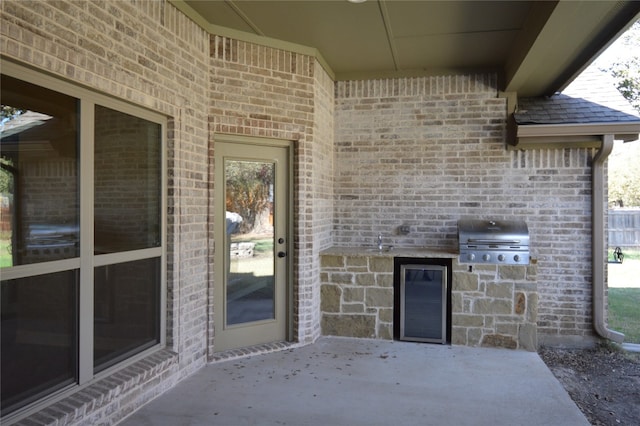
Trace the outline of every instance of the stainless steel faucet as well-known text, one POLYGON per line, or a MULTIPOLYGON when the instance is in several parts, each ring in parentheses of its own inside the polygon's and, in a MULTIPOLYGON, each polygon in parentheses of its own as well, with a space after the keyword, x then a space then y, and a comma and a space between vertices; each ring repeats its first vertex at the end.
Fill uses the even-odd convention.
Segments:
POLYGON ((380 234, 379 232, 377 239, 378 249, 381 250, 383 249, 382 238, 381 232, 380 234))

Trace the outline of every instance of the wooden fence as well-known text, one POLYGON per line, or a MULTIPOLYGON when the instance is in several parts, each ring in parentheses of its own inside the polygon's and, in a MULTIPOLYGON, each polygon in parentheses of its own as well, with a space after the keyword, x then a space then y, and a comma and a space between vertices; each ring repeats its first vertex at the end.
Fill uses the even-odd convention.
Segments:
POLYGON ((640 248, 640 209, 612 209, 608 211, 608 227, 609 247, 634 248, 640 248))

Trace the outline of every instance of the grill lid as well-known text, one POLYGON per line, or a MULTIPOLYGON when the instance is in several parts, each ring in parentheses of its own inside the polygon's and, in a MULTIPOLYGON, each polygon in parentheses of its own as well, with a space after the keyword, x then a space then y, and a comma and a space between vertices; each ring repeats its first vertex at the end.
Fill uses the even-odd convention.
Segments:
POLYGON ((525 222, 517 220, 506 221, 480 220, 467 219, 458 221, 458 233, 460 257, 461 262, 497 263, 514 264, 529 264, 529 237, 528 228, 525 222))
POLYGON ((510 221, 476 220, 468 219, 470 220, 460 220, 458 223, 459 243, 462 245, 487 246, 499 245, 502 246, 516 246, 528 249, 529 243, 529 236, 527 224, 523 221, 514 220, 510 221))

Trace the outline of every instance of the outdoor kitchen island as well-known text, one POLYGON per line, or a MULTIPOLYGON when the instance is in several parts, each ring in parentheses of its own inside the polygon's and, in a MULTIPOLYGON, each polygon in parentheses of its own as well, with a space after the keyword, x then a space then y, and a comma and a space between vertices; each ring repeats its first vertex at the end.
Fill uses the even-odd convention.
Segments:
POLYGON ((538 298, 536 276, 536 259, 531 259, 530 265, 491 265, 459 263, 457 250, 434 248, 398 248, 378 250, 366 247, 333 247, 321 252, 321 325, 322 335, 387 339, 394 339, 394 258, 415 258, 417 262, 426 259, 450 259, 452 273, 450 299, 451 334, 448 340, 455 345, 500 347, 533 351, 537 350, 537 326, 538 298))

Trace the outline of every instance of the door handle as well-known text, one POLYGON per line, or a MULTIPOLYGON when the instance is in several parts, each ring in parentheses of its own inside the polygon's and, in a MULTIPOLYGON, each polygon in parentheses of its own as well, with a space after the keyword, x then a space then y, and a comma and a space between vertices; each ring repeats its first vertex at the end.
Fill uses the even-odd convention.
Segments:
POLYGON ((277 253, 277 256, 280 258, 282 258, 286 257, 286 252, 281 251, 277 253))

